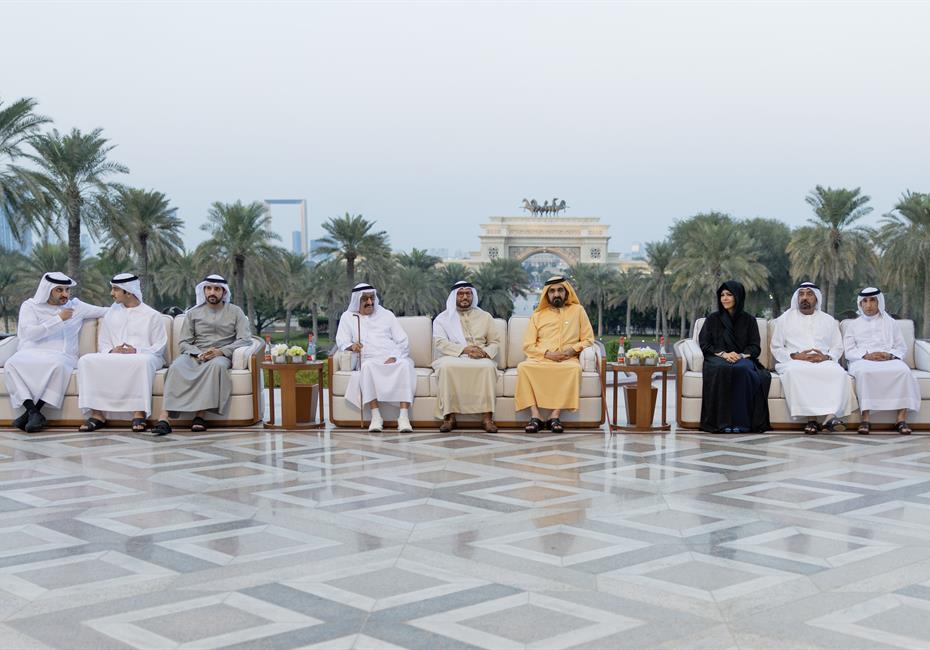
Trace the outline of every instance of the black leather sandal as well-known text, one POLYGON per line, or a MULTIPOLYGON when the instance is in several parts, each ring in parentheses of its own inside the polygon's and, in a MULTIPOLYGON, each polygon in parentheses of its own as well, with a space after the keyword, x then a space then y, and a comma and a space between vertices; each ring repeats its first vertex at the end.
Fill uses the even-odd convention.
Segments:
POLYGON ((159 420, 156 424, 151 430, 151 434, 155 436, 161 436, 166 435, 172 433, 172 429, 170 423, 165 420, 159 420))
POLYGON ((545 426, 542 420, 538 418, 533 417, 528 422, 524 429, 526 433, 537 433, 545 426))
POLYGON ((191 431, 196 432, 207 432, 207 424, 203 417, 195 417, 192 421, 191 427, 191 431))
POLYGON ((857 433, 861 435, 870 435, 870 422, 861 422, 858 427, 857 433))
POLYGON ((146 422, 145 418, 133 418, 131 424, 131 430, 134 432, 145 432, 147 428, 146 422))
POLYGON ((79 427, 79 431, 84 432, 92 432, 105 427, 107 421, 100 420, 96 418, 91 417, 86 420, 84 424, 79 427))
POLYGON ((804 433, 808 435, 813 435, 818 433, 821 429, 820 425, 814 420, 809 420, 803 430, 804 433))
POLYGON ((550 418, 546 423, 546 428, 555 433, 564 433, 564 428, 559 418, 550 418))
POLYGON ((824 423, 823 427, 831 432, 846 432, 846 425, 843 421, 838 418, 834 417, 824 423))
POLYGON ((904 435, 909 435, 912 433, 912 429, 908 426, 907 422, 902 420, 903 421, 899 421, 895 424, 895 428, 899 434, 904 435))

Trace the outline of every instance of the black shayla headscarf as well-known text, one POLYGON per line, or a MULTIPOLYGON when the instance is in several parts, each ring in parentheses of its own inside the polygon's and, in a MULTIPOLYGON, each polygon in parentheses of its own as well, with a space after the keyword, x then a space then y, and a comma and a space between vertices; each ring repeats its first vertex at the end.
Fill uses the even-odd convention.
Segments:
POLYGON ((730 280, 722 283, 718 288, 716 293, 718 310, 721 315, 721 321, 724 327, 723 337, 728 350, 733 350, 738 349, 738 346, 735 334, 734 322, 744 310, 745 296, 745 290, 742 284, 734 280, 730 280), (735 303, 732 315, 723 307, 721 301, 721 295, 724 290, 728 290, 735 298, 735 303))

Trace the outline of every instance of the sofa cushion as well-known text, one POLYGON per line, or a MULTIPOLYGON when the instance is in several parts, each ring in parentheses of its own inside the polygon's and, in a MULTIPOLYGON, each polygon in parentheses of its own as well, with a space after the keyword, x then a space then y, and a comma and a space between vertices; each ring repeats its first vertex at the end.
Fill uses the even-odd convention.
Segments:
POLYGON ((4 366, 6 362, 18 349, 18 339, 15 335, 2 340, 0 340, 0 369, 4 366))
POLYGON ((921 400, 930 400, 930 372, 917 370, 913 370, 913 374, 917 379, 920 392, 921 400))
POLYGON ((529 322, 529 317, 523 316, 513 316, 508 320, 507 343, 507 368, 515 368, 521 361, 525 360, 526 357, 523 351, 523 337, 528 326, 529 322))
MULTIPOLYGON (((503 395, 504 383, 504 371, 498 369, 496 373, 497 377, 495 388, 495 397, 500 397, 503 395)), ((435 371, 430 377, 430 396, 438 396, 438 374, 435 371)))
POLYGON ((97 345, 98 319, 87 319, 83 321, 79 335, 79 348, 78 357, 82 356, 86 354, 97 352, 97 345))
MULTIPOLYGON (((580 391, 580 397, 599 397, 601 394, 600 374, 596 372, 582 372, 580 391)), ((517 383, 517 368, 509 368, 504 372, 503 397, 514 397, 517 383)))
MULTIPOLYGON (((915 369, 915 333, 914 322, 909 319, 896 319, 895 322, 898 327, 906 346, 906 353, 903 360, 910 368, 915 369)), ((846 331, 850 323, 854 322, 856 319, 844 319, 840 324, 841 333, 845 336, 846 331)))
POLYGON ((417 316, 413 317, 399 317, 398 320, 408 337, 410 354, 415 366, 423 368, 429 367, 432 362, 432 322, 430 318, 425 316, 417 316))
MULTIPOLYGON (((761 350, 759 360, 764 367, 771 369, 773 368, 773 360, 771 354, 771 323, 765 319, 759 318, 755 318, 759 329, 761 350)), ((694 323, 692 339, 696 346, 696 354, 700 354, 701 364, 703 364, 703 352, 701 352, 699 342, 699 334, 707 318, 699 318, 694 323)), ((689 368, 699 369, 699 366, 692 366, 689 362, 689 368)))
MULTIPOLYGON (((416 382, 415 397, 430 397, 430 377, 433 373, 432 368, 419 368, 415 368, 416 376, 416 382)), ((334 396, 345 396, 351 374, 351 371, 333 371, 333 381, 332 390, 334 396)))

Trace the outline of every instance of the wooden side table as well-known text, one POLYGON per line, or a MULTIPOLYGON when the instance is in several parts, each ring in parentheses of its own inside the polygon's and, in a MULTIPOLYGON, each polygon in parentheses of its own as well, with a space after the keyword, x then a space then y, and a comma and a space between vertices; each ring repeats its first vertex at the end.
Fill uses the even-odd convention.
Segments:
POLYGON ((260 371, 269 370, 268 388, 270 409, 269 420, 263 423, 265 428, 288 430, 300 430, 325 428, 325 402, 322 395, 324 371, 327 367, 329 360, 298 363, 286 363, 282 364, 261 361, 260 371), (280 425, 275 423, 275 409, 273 371, 279 372, 280 378, 282 421, 280 425), (317 390, 317 402, 320 409, 317 421, 298 421, 298 415, 302 413, 312 413, 313 388, 317 390), (298 372, 307 370, 316 372, 316 383, 298 384, 296 376, 298 372))
POLYGON ((673 364, 669 363, 654 365, 630 365, 623 363, 609 362, 605 364, 607 372, 613 373, 613 421, 608 423, 611 431, 642 432, 668 431, 671 427, 666 418, 667 392, 667 378, 673 364), (636 386, 636 421, 623 425, 616 424, 617 420, 618 396, 618 374, 621 372, 635 373, 637 377, 636 386), (661 406, 661 425, 653 427, 654 406, 651 400, 652 378, 656 372, 662 373, 661 406))

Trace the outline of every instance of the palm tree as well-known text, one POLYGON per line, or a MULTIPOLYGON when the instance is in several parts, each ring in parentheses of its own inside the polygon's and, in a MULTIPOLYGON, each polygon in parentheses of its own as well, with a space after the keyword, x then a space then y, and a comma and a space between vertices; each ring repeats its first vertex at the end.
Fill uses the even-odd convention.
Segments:
POLYGON ((420 269, 426 271, 431 270, 441 262, 441 258, 428 254, 425 250, 413 248, 411 253, 400 253, 396 255, 398 263, 403 267, 420 269))
POLYGON ((742 222, 742 228, 756 244, 759 262, 768 269, 768 278, 765 284, 757 290, 754 302, 771 305, 773 319, 782 313, 782 305, 793 289, 787 247, 791 237, 791 228, 777 219, 753 218, 742 222))
POLYGON ((604 264, 579 264, 569 268, 568 274, 574 281, 580 302, 584 305, 595 305, 597 310, 597 336, 601 337, 603 333, 603 312, 609 301, 619 281, 619 275, 617 270, 604 264))
POLYGON ((20 253, 11 251, 4 251, 0 258, 0 313, 3 319, 4 331, 10 332, 10 314, 22 301, 26 297, 28 289, 25 283, 26 278, 24 274, 25 259, 20 253))
POLYGON ((759 262, 755 243, 744 231, 741 225, 729 220, 715 223, 707 222, 698 223, 680 247, 674 260, 668 267, 674 277, 673 286, 679 292, 682 304, 709 304, 713 309, 716 305, 716 290, 723 281, 737 278, 749 292, 765 285, 769 270, 759 262))
POLYGON ((279 286, 285 311, 285 341, 290 341, 291 320, 295 309, 308 305, 308 294, 311 290, 312 284, 310 269, 307 264, 306 255, 286 251, 281 255, 283 264, 281 271, 285 274, 279 286))
POLYGON ((472 282, 477 290, 481 307, 495 317, 509 319, 513 311, 513 297, 524 297, 528 294, 530 285, 529 275, 517 259, 495 259, 479 267, 472 275, 472 282))
POLYGON ((673 278, 670 271, 673 254, 673 247, 670 241, 647 243, 645 247, 649 272, 645 274, 633 293, 633 298, 636 303, 643 306, 647 305, 656 308, 656 329, 657 335, 661 328, 661 333, 667 337, 667 312, 671 304, 671 298, 673 278))
POLYGON ((144 290, 148 282, 150 257, 161 260, 178 253, 183 247, 181 232, 184 222, 176 216, 177 208, 171 208, 164 193, 120 186, 111 201, 107 202, 106 228, 109 248, 119 248, 136 257, 138 265, 138 274, 144 290))
POLYGON ((170 306, 185 307, 193 305, 196 298, 195 293, 195 287, 208 270, 210 262, 195 252, 182 250, 176 254, 165 259, 154 271, 153 275, 156 292, 161 301, 163 307, 170 306))
POLYGON ((630 267, 618 272, 617 281, 610 295, 608 305, 613 306, 626 305, 625 314, 625 328, 624 333, 628 339, 631 335, 631 320, 632 312, 637 306, 634 296, 637 294, 637 288, 639 284, 643 279, 643 272, 639 269, 635 267, 630 267))
POLYGON ((416 266, 402 266, 397 273, 392 284, 384 293, 384 302, 399 315, 405 316, 426 315, 435 314, 443 310, 447 293, 439 282, 439 276, 431 270, 425 270, 416 266))
POLYGON ((441 286, 450 292, 452 285, 461 280, 470 281, 472 275, 472 271, 463 265, 456 263, 442 265, 438 270, 441 286))
POLYGON ((897 214, 891 213, 884 216, 877 236, 877 240, 882 250, 882 258, 888 279, 900 285, 916 284, 917 280, 923 279, 922 338, 930 338, 930 194, 906 191, 895 206, 897 214))
POLYGON ((224 261, 232 265, 234 300, 240 307, 247 306, 246 281, 247 268, 254 267, 258 270, 265 270, 258 264, 259 260, 277 259, 279 252, 272 242, 281 238, 270 230, 271 217, 262 202, 253 202, 247 205, 239 201, 233 203, 214 202, 208 214, 208 222, 200 228, 210 233, 211 238, 200 247, 201 252, 218 263, 224 261))
POLYGON ((38 131, 39 127, 51 121, 49 118, 33 113, 37 103, 33 98, 22 98, 4 106, 4 102, 0 99, 0 210, 6 213, 10 228, 15 238, 19 241, 27 225, 22 218, 21 208, 29 200, 29 194, 17 173, 10 167, 14 161, 24 155, 22 145, 38 131))
POLYGON ((809 220, 810 226, 796 229, 788 245, 793 280, 808 278, 823 282, 826 295, 826 311, 831 314, 835 312, 836 289, 840 281, 852 278, 858 265, 873 264, 874 254, 869 244, 870 234, 867 228, 851 226, 854 222, 873 211, 867 204, 871 197, 861 194, 860 188, 851 189, 823 187, 818 185, 804 200, 813 207, 816 218, 809 220))
POLYGON ((371 232, 375 222, 369 222, 360 215, 350 215, 347 211, 344 217, 333 217, 321 225, 328 234, 322 241, 322 245, 317 249, 320 254, 333 255, 337 259, 346 261, 346 275, 349 287, 355 284, 356 261, 360 258, 379 256, 389 256, 388 234, 384 231, 371 232))
POLYGON ((36 153, 25 156, 37 166, 38 170, 15 169, 37 200, 42 217, 49 223, 59 227, 63 223, 67 225, 68 256, 68 274, 78 282, 80 278, 81 248, 81 225, 87 225, 92 235, 96 234, 102 220, 102 200, 113 188, 106 178, 117 173, 127 173, 129 169, 106 158, 116 145, 109 145, 99 128, 85 134, 76 128, 64 136, 54 129, 49 133, 35 136, 29 140, 36 153))

